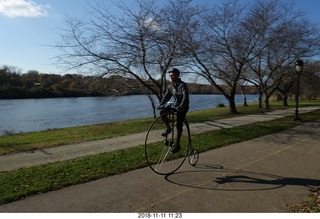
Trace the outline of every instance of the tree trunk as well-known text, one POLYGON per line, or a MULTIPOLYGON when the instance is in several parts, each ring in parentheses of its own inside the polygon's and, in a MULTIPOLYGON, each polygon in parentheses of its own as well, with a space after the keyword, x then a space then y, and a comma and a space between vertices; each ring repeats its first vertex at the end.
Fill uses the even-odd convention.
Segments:
POLYGON ((242 93, 243 99, 243 106, 248 106, 247 101, 246 95, 243 91, 242 93))
POLYGON ((262 93, 259 93, 258 106, 259 110, 260 109, 264 108, 262 106, 262 93))
POLYGON ((288 106, 288 98, 287 93, 284 93, 283 96, 283 106, 288 106))
POLYGON ((265 105, 265 109, 268 110, 270 109, 270 106, 269 101, 270 97, 266 95, 265 96, 265 100, 264 101, 265 105))
POLYGON ((153 116, 155 120, 157 116, 156 113, 156 108, 154 99, 152 94, 147 94, 148 99, 150 100, 152 109, 153 111, 153 116))
POLYGON ((230 96, 228 99, 229 103, 229 106, 230 114, 236 114, 238 113, 236 107, 235 101, 235 97, 234 96, 230 96))

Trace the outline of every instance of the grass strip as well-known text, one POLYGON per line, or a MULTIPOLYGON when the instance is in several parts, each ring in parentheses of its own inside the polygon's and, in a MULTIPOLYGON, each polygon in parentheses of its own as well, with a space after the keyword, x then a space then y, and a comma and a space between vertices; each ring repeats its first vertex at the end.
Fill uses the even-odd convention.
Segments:
MULTIPOLYGON (((59 129, 53 129, 45 131, 20 134, 16 134, 4 136, 0 136, 0 155, 40 149, 52 147, 69 144, 72 144, 90 141, 109 138, 126 135, 134 133, 145 132, 153 120, 153 118, 145 118, 143 119, 137 119, 119 122, 84 126, 59 129)), ((207 121, 212 121, 223 118, 227 118, 235 116, 240 116, 260 113, 265 111, 258 108, 256 101, 246 106, 237 106, 237 108, 240 113, 235 115, 229 115, 229 108, 214 108, 205 110, 189 112, 188 115, 189 124, 207 121)), ((288 107, 283 106, 281 102, 272 102, 272 110, 285 109, 295 106, 293 102, 289 102, 290 106, 288 107)), ((300 101, 300 107, 320 105, 320 100, 315 100, 313 101, 300 101)))
POLYGON ((317 192, 314 192, 309 195, 303 202, 297 205, 292 206, 291 208, 293 212, 298 213, 315 213, 320 212, 320 187, 317 192))
POLYGON ((84 142, 102 139, 106 139, 119 136, 122 136, 133 133, 144 132, 153 120, 152 118, 143 119, 131 120, 122 122, 92 125, 59 129, 55 129, 44 131, 9 135, 0 137, 0 155, 5 155, 5 154, 21 152, 25 151, 29 151, 57 146, 84 142))
MULTIPOLYGON (((4 172, 0 172, 0 204, 8 203, 17 200, 30 196, 60 189, 69 186, 87 182, 109 176, 122 173, 147 166, 144 155, 144 146, 139 146, 133 148, 78 158, 71 160, 58 162, 29 168, 25 168, 13 171, 4 172)), ((302 122, 298 123, 292 121, 292 116, 271 121, 258 123, 227 129, 222 129, 192 136, 192 141, 193 147, 202 152, 227 145, 282 131, 302 124, 302 122)), ((313 121, 320 119, 320 110, 301 116, 303 123, 313 121)))

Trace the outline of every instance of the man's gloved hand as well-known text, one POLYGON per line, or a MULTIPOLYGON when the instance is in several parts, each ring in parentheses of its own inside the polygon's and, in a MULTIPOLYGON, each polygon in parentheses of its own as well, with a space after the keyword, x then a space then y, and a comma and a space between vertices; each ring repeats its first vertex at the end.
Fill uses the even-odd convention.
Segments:
POLYGON ((179 112, 181 112, 181 109, 178 107, 173 107, 174 111, 179 112))

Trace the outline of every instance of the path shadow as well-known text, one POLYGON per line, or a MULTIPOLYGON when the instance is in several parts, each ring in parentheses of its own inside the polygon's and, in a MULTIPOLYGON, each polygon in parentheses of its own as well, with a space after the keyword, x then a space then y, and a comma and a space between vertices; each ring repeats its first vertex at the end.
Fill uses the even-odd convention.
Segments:
POLYGON ((32 154, 38 152, 48 155, 52 155, 54 153, 47 152, 46 149, 31 149, 33 150, 24 151, 27 153, 31 153, 32 154))
POLYGON ((278 185, 287 186, 287 185, 308 187, 310 191, 316 191, 320 189, 320 180, 314 179, 296 178, 292 178, 288 177, 275 179, 271 180, 262 179, 255 177, 251 177, 244 175, 234 175, 232 176, 226 176, 221 178, 217 178, 216 181, 218 184, 231 183, 243 183, 256 184, 273 185, 277 186, 278 185))
POLYGON ((226 168, 220 165, 204 164, 197 164, 194 171, 183 171, 174 173, 164 177, 169 182, 181 186, 205 190, 234 191, 251 191, 272 190, 287 186, 302 186, 308 188, 312 192, 320 190, 320 179, 315 179, 299 178, 285 177, 272 174, 243 170, 239 170, 226 168))

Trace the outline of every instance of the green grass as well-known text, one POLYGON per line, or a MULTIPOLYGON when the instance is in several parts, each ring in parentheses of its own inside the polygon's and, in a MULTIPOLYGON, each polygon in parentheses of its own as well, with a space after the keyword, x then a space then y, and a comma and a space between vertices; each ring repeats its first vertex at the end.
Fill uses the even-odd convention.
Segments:
POLYGON ((309 195, 303 202, 297 205, 292 206, 291 208, 293 212, 298 213, 313 213, 320 212, 320 187, 317 192, 314 192, 309 195))
POLYGON ((89 156, 71 160, 29 168, 20 169, 15 171, 4 172, 0 172, 0 204, 2 204, 16 200, 35 194, 40 194, 49 191, 56 190, 68 186, 82 183, 108 176, 128 171, 145 166, 145 163, 143 155, 143 147, 137 147, 127 150, 121 150, 110 153, 106 153, 94 156, 89 156))
MULTIPOLYGON (((50 191, 61 189, 61 188, 86 182, 102 178, 108 176, 122 173, 147 166, 144 155, 144 149, 142 145, 138 147, 90 156, 83 157, 71 160, 28 168, 5 172, 0 172, 0 204, 11 202, 32 195, 39 194, 50 191)), ((223 129, 192 136, 193 147, 202 152, 234 143, 285 130, 299 125, 300 123, 293 122, 291 117, 288 117, 267 122, 259 123, 228 129, 223 129)), ((320 119, 320 111, 316 111, 302 116, 304 122, 312 121, 320 119)))
POLYGON ((58 129, 44 131, 40 132, 36 132, 20 134, 9 135, 0 137, 0 155, 25 151, 29 151, 33 150, 46 148, 63 145, 83 142, 110 138, 118 136, 122 136, 136 132, 144 132, 151 122, 153 118, 146 118, 148 119, 131 120, 122 122, 114 123, 110 123, 98 125, 94 125, 77 127, 58 129))

